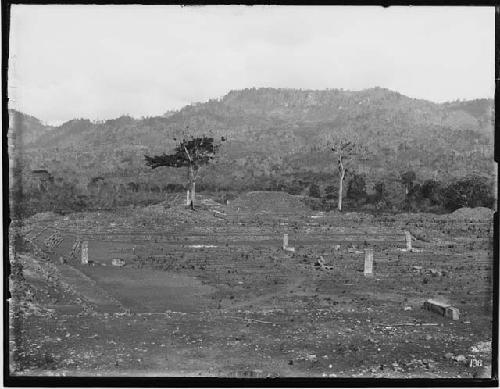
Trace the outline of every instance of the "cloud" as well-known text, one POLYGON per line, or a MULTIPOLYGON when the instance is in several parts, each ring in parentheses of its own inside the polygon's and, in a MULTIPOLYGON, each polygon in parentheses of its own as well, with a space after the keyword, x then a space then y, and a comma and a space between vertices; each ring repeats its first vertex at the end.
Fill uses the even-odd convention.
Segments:
POLYGON ((118 6, 74 5, 13 5, 12 12, 9 69, 9 94, 12 106, 49 122, 57 122, 77 117, 96 119, 112 118, 126 113, 136 116, 155 115, 193 102, 221 96, 233 89, 260 86, 320 89, 329 88, 361 89, 376 86, 387 87, 411 96, 439 101, 461 98, 492 97, 494 88, 494 9, 475 7, 366 7, 214 6, 198 7, 126 5, 118 6))

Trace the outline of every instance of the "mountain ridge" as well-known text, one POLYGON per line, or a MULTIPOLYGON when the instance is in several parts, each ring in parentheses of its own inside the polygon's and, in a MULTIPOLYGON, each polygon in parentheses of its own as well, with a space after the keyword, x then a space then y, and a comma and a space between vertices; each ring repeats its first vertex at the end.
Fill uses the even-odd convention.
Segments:
POLYGON ((367 175, 372 182, 385 177, 394 177, 406 170, 414 170, 421 180, 435 178, 446 180, 471 174, 493 178, 493 99, 484 99, 438 103, 407 97, 397 92, 382 88, 372 88, 361 91, 345 91, 340 89, 310 90, 263 88, 248 88, 231 91, 220 98, 189 105, 165 115, 137 119, 124 115, 115 119, 93 122, 87 119, 74 119, 55 127, 44 125, 31 116, 21 114, 21 130, 25 171, 44 169, 84 187, 96 176, 106 177, 116 185, 132 182, 183 182, 183 173, 174 169, 158 169, 153 172, 144 165, 144 154, 157 154, 170 151, 175 145, 174 137, 179 138, 186 130, 193 135, 209 134, 227 137, 217 165, 207 168, 201 179, 201 184, 216 188, 251 188, 272 187, 274 182, 300 177, 335 177, 334 157, 327 147, 327 139, 343 137, 356 139, 366 150, 362 158, 354 159, 352 171, 367 175))
MULTIPOLYGON (((493 106, 494 98, 457 99, 456 101, 436 102, 421 98, 413 98, 400 93, 396 91, 385 88, 377 87, 368 88, 357 91, 332 88, 322 89, 309 89, 279 88, 263 87, 261 88, 255 88, 233 89, 221 97, 199 102, 194 102, 176 110, 174 109, 166 110, 165 113, 159 115, 145 116, 141 118, 133 118, 126 114, 121 115, 117 117, 103 120, 92 120, 88 118, 76 118, 65 121, 58 125, 45 124, 35 116, 15 109, 8 109, 9 113, 16 112, 28 118, 38 121, 41 126, 49 128, 56 129, 64 126, 71 122, 78 121, 87 121, 94 124, 117 120, 123 117, 129 117, 135 120, 142 120, 154 117, 168 118, 186 109, 206 104, 215 101, 226 101, 235 96, 241 95, 252 91, 276 91, 281 93, 294 92, 298 92, 306 94, 325 94, 331 92, 349 94, 353 95, 367 93, 374 91, 383 91, 397 96, 406 98, 413 101, 422 102, 439 106, 450 106, 457 110, 463 109, 464 105, 479 103, 486 105, 493 106)), ((474 116, 478 116, 477 112, 473 113, 469 108, 468 113, 474 116)))

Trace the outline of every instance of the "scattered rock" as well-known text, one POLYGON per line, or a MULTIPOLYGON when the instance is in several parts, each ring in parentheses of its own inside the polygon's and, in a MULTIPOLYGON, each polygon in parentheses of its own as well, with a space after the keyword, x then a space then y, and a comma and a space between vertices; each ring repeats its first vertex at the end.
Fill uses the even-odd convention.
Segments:
POLYGON ((473 374, 473 378, 486 378, 491 379, 492 377, 492 375, 491 366, 487 365, 480 368, 473 374))
POLYGON ((440 274, 440 272, 438 270, 434 269, 430 269, 428 270, 430 274, 434 277, 439 276, 440 274))
POLYGON ((492 349, 491 348, 491 341, 482 341, 471 347, 471 352, 476 353, 491 353, 492 349))

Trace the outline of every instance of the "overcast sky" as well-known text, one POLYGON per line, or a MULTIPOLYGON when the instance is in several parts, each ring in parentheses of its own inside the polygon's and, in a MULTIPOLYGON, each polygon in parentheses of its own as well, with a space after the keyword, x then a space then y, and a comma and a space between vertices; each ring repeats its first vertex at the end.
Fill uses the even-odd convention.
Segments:
POLYGON ((494 97, 494 8, 464 7, 382 7, 233 6, 183 7, 179 6, 13 5, 10 36, 9 93, 11 107, 33 115, 45 122, 55 124, 74 118, 109 119, 125 114, 136 117, 158 115, 188 104, 222 96, 231 90, 249 87, 273 87, 315 89, 338 88, 357 90, 378 86, 388 88, 409 96, 440 102, 462 98, 494 97))

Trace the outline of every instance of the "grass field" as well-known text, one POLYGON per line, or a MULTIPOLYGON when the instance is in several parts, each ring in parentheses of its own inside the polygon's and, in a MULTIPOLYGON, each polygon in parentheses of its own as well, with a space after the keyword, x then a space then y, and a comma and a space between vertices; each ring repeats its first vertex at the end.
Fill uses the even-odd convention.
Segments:
MULTIPOLYGON (((174 226, 168 221, 149 227, 134 225, 134 217, 121 214, 81 214, 34 221, 25 225, 25 233, 38 246, 56 233, 63 239, 57 247, 47 248, 49 263, 28 253, 23 259, 26 287, 34 291, 33 304, 54 309, 49 327, 44 314, 18 313, 23 336, 12 329, 12 338, 18 339, 12 355, 12 369, 20 375, 124 375, 259 377, 274 376, 337 377, 473 377, 483 371, 478 364, 491 366, 492 314, 492 219, 470 220, 430 215, 406 215, 386 216, 322 214, 312 212, 295 215, 282 205, 282 213, 244 212, 240 201, 240 211, 219 205, 216 217, 210 209, 201 209, 193 215, 182 210, 174 226), (77 236, 89 240, 89 257, 95 265, 80 265, 78 258, 69 259, 67 264, 59 264, 58 257, 67 255, 77 236), (447 302, 460 310, 460 319, 454 321, 422 309, 423 302, 432 298, 447 302), (374 274, 370 278, 363 275, 365 247, 374 249, 374 274), (413 232, 415 252, 405 252, 405 229, 413 232), (284 232, 295 252, 284 251, 281 246, 284 232), (61 309, 72 305, 85 308, 78 315, 61 309), (125 267, 111 266, 111 258, 125 258, 125 267), (331 271, 314 266, 320 255, 331 271), (40 275, 50 267, 52 280, 40 275), (92 299, 91 294, 104 296, 101 302, 92 299), (67 287, 71 293, 62 295, 60 290, 67 287), (475 347, 485 341, 489 348, 475 347)), ((175 216, 174 209, 169 209, 170 220, 175 216)))

